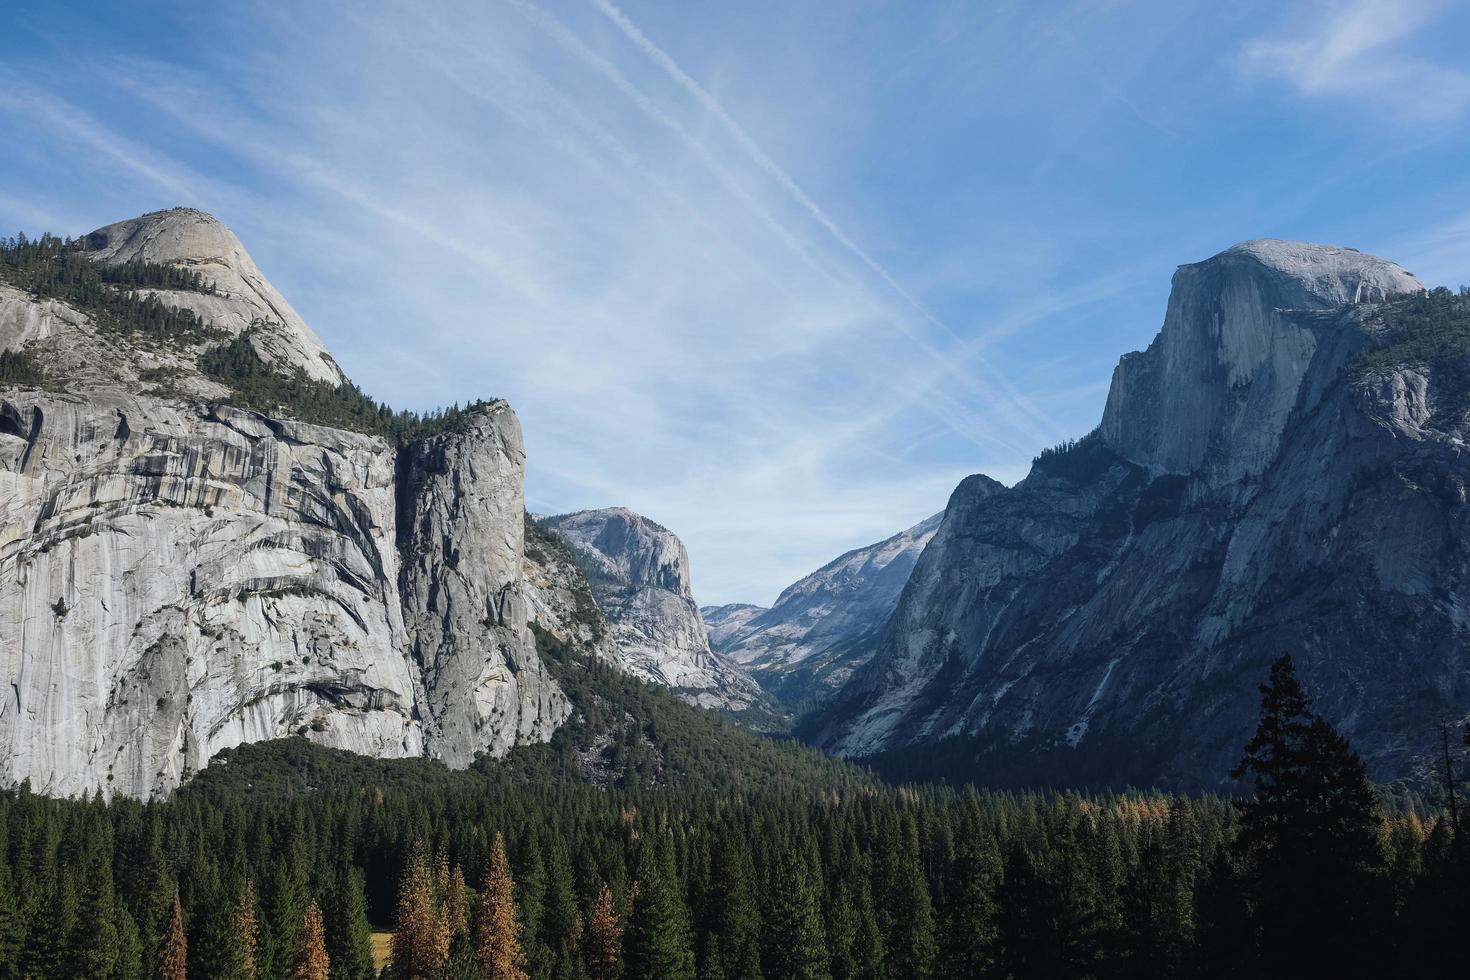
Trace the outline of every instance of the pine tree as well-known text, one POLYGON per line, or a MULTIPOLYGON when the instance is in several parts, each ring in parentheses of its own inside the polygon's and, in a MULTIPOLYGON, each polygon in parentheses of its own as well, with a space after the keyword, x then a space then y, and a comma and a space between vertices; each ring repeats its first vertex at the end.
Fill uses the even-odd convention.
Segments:
POLYGON ((115 959, 111 980, 140 980, 143 976, 143 965, 144 951, 135 918, 119 903, 115 907, 118 956, 115 959))
POLYGON ((304 915, 300 947, 297 954, 293 980, 330 980, 330 961, 326 947, 323 916, 316 902, 311 902, 304 915))
POLYGON ((187 943, 179 898, 175 896, 170 916, 159 953, 159 980, 187 980, 187 943))
POLYGON ((629 980, 693 980, 695 970, 687 908, 679 889, 673 860, 672 843, 665 832, 656 847, 645 838, 639 853, 632 913, 623 941, 624 963, 629 980))
POLYGON ((426 980, 446 962, 448 956, 450 941, 449 929, 435 892, 433 876, 421 848, 416 848, 409 858, 400 880, 396 925, 393 937, 392 960, 395 976, 401 980, 426 980))
POLYGON ((371 930, 367 918, 365 886, 362 870, 348 864, 339 874, 327 917, 328 949, 334 980, 371 980, 377 974, 372 965, 371 930))
POLYGON ((110 852, 91 855, 78 910, 69 944, 72 950, 73 974, 78 977, 109 977, 113 973, 119 954, 110 852))
POLYGON ((999 953, 996 892, 1001 876, 1001 855, 993 837, 986 835, 959 843, 952 866, 942 933, 940 965, 940 976, 956 979, 986 976, 996 968, 999 953))
POLYGON ((238 961, 242 980, 255 980, 257 973, 257 955, 259 935, 258 918, 253 881, 247 876, 243 883, 236 915, 236 929, 239 945, 239 954, 238 961))
POLYGON ((761 976, 761 913, 756 901, 755 872, 749 852, 740 839, 732 834, 726 834, 716 841, 712 855, 709 927, 718 940, 718 961, 725 980, 754 980, 761 976))
POLYGON ((515 901, 515 885, 510 872, 503 836, 496 833, 480 892, 475 926, 475 958, 485 980, 525 980, 525 959, 520 944, 521 927, 515 901))
POLYGON ((1289 973, 1370 969, 1381 951, 1377 926, 1386 919, 1380 904, 1386 900, 1380 877, 1385 853, 1379 843, 1381 826, 1376 799, 1362 762, 1328 721, 1313 714, 1289 655, 1275 661, 1263 688, 1258 727, 1233 775, 1253 777, 1257 794, 1242 807, 1238 846, 1249 862, 1262 957, 1269 971, 1289 973))
POLYGON ((1245 747, 1243 757, 1231 774, 1236 780, 1251 776, 1254 782, 1254 796, 1241 807, 1240 844, 1247 848, 1274 850, 1285 835, 1292 834, 1291 820, 1297 815, 1294 811, 1295 778, 1305 767, 1305 740, 1313 719, 1305 693, 1296 677, 1291 657, 1286 654, 1273 663, 1267 683, 1259 688, 1262 698, 1257 730, 1245 747))
POLYGON ((807 863, 798 855, 788 852, 781 856, 773 877, 763 944, 764 971, 767 976, 804 980, 831 980, 830 966, 816 892, 807 863))
POLYGON ((925 980, 931 975, 937 953, 936 928, 932 900, 921 868, 916 826, 912 816, 904 814, 897 837, 888 844, 889 850, 884 856, 888 866, 882 893, 884 915, 882 923, 886 951, 885 970, 890 980, 925 980))
POLYGON ((578 954, 583 926, 578 907, 576 891, 571 864, 565 845, 558 841, 549 850, 547 865, 547 885, 539 933, 542 938, 544 980, 559 980, 578 977, 578 954))
POLYGON ((522 849, 515 879, 515 897, 521 928, 519 939, 529 972, 539 977, 544 974, 543 959, 549 956, 549 949, 543 952, 544 938, 540 932, 547 882, 546 870, 542 850, 536 833, 527 835, 522 849))
POLYGON ((617 980, 621 975, 621 949, 622 931, 611 890, 604 884, 590 914, 585 937, 585 950, 584 959, 589 980, 617 980))
POLYGON ((291 857, 283 854, 274 864, 271 877, 271 887, 266 908, 264 936, 268 941, 259 943, 256 951, 257 975, 263 978, 288 977, 294 967, 296 954, 300 946, 300 932, 304 918, 307 902, 302 881, 291 857))

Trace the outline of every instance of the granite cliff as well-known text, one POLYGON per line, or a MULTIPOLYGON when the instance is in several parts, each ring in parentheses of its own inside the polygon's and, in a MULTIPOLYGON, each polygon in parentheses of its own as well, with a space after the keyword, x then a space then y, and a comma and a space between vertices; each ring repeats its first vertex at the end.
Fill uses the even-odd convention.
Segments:
POLYGON ((1039 457, 1028 476, 1012 489, 979 475, 959 485, 879 639, 877 654, 807 727, 807 737, 843 754, 859 756, 968 738, 976 768, 1004 759, 1043 780, 1048 766, 1090 751, 1113 782, 1219 786, 1252 727, 1259 683, 1273 657, 1290 650, 1321 711, 1342 728, 1379 778, 1411 777, 1426 766, 1442 722, 1470 714, 1470 669, 1465 640, 1470 569, 1465 345, 1423 356, 1424 344, 1399 344, 1412 302, 1391 296, 1423 293, 1421 284, 1396 264, 1349 249, 1282 241, 1254 241, 1177 270, 1162 330, 1147 350, 1121 358, 1097 432, 1039 457))
POLYGON ((198 327, 167 334, 141 332, 105 304, 90 308, 0 281, 0 350, 20 352, 39 367, 38 378, 0 386, 0 657, 9 685, 0 707, 0 779, 60 795, 95 791, 146 797, 169 791, 224 747, 297 733, 322 743, 380 757, 431 754, 463 767, 479 752, 501 754, 518 741, 545 740, 569 709, 535 654, 521 582, 524 454, 517 419, 504 401, 478 405, 438 431, 407 439, 299 421, 289 409, 248 411, 227 383, 199 369, 202 353, 243 338, 266 373, 304 379, 332 391, 344 378, 318 339, 263 277, 232 232, 203 212, 175 209, 108 226, 82 239, 87 261, 115 268, 138 262, 199 272, 205 288, 133 288, 133 295, 198 314, 198 327))
POLYGON ((608 508, 542 518, 541 525, 569 545, 610 628, 616 662, 636 677, 669 687, 693 704, 738 713, 763 705, 759 686, 737 666, 711 650, 706 628, 692 594, 689 559, 684 545, 673 532, 625 508, 608 508))

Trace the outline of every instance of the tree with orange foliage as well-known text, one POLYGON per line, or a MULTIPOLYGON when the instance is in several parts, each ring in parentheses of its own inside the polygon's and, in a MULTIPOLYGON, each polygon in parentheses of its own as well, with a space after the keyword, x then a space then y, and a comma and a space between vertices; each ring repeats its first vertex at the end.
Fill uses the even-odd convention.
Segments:
POLYGON ((255 980, 257 967, 258 928, 256 902, 252 879, 247 877, 243 886, 237 918, 237 928, 240 944, 240 955, 239 964, 243 980, 255 980))
POLYGON ((480 893, 476 920, 475 957, 485 980, 526 980, 525 958, 520 946, 521 926, 514 898, 514 882, 510 872, 503 836, 497 831, 480 893))
POLYGON ((620 973, 621 947, 621 929, 611 890, 604 884, 592 911, 586 933, 585 957, 588 975, 593 980, 616 980, 620 973))
POLYGON ((400 880, 396 926, 392 946, 392 962, 395 976, 407 980, 421 980, 430 976, 444 964, 448 957, 450 942, 450 930, 435 888, 434 878, 421 848, 416 847, 400 880))
POLYGON ((301 944, 297 957, 293 980, 329 980, 330 962, 325 942, 325 933, 322 914, 316 902, 311 902, 305 914, 301 944))
POLYGON ((177 892, 173 902, 170 920, 160 949, 159 964, 159 980, 187 980, 187 941, 182 920, 182 911, 177 892))

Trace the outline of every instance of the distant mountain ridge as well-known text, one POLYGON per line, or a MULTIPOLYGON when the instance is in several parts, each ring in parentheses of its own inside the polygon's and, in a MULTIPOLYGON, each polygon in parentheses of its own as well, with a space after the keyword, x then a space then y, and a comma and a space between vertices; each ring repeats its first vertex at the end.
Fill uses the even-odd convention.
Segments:
POLYGON ((737 604, 703 609, 714 649, 747 668, 764 687, 791 704, 818 702, 837 689, 873 654, 880 631, 894 607, 923 549, 937 529, 943 516, 938 514, 883 541, 849 551, 783 590, 771 608, 737 604))
POLYGON ((679 538, 668 529, 625 508, 607 508, 539 518, 539 525, 566 540, 591 587, 592 593, 610 625, 616 660, 625 670, 642 679, 670 687, 696 705, 738 713, 759 707, 764 700, 758 686, 737 666, 711 650, 705 625, 692 593, 689 555, 679 538))

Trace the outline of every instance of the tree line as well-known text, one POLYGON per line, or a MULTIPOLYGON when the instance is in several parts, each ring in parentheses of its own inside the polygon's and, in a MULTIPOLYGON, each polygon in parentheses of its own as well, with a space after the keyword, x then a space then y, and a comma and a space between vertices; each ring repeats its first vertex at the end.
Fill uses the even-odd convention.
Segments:
POLYGON ((112 264, 91 260, 85 239, 62 238, 48 234, 32 239, 23 234, 0 240, 0 279, 37 297, 60 300, 89 315, 103 329, 122 334, 138 334, 155 340, 194 343, 219 335, 190 310, 162 303, 150 290, 174 290, 213 294, 215 288, 196 271, 175 266, 134 260, 112 264))
POLYGON ((263 325, 257 323, 250 329, 201 353, 199 362, 202 373, 232 389, 232 404, 269 414, 281 415, 314 424, 379 435, 400 445, 440 433, 462 431, 471 414, 490 403, 482 400, 423 413, 395 409, 376 401, 351 382, 336 384, 311 378, 299 366, 284 372, 262 362, 254 347, 251 336, 263 325))
POLYGON ((0 796, 0 977, 373 978, 372 933, 392 931, 387 976, 402 978, 695 978, 1224 977, 1389 973, 1450 956, 1468 867, 1449 813, 1390 812, 1378 805, 1357 756, 1311 706, 1284 659, 1263 689, 1261 720, 1237 773, 1256 787, 1251 800, 1140 794, 1000 794, 968 789, 866 785, 714 791, 663 788, 606 791, 566 781, 497 779, 484 773, 453 773, 423 760, 362 760, 305 744, 241 746, 168 801, 52 800, 23 787, 0 796))

